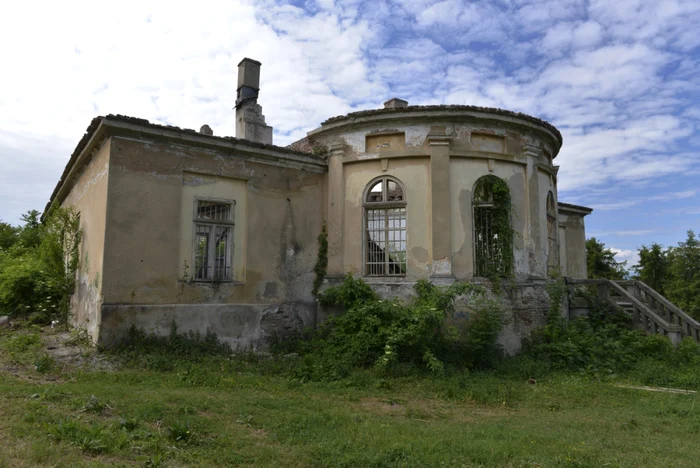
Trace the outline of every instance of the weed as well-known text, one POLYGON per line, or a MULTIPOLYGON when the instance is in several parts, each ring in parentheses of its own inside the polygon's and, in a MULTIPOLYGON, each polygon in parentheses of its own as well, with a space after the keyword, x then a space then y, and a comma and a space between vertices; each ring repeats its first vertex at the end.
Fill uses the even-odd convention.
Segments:
POLYGON ((56 364, 54 359, 47 353, 42 353, 36 360, 34 364, 37 372, 45 374, 51 372, 55 368, 56 364))
POLYGON ((167 429, 168 437, 173 441, 177 442, 188 443, 193 440, 194 435, 190 427, 189 423, 175 422, 167 429))
POLYGON ((80 410, 80 411, 85 412, 89 412, 97 414, 101 414, 107 410, 112 408, 108 404, 101 402, 95 395, 91 395, 88 400, 80 410))
POLYGON ((70 337, 63 343, 67 346, 76 346, 82 348, 90 348, 94 346, 94 344, 88 333, 87 329, 81 327, 71 330, 70 337))

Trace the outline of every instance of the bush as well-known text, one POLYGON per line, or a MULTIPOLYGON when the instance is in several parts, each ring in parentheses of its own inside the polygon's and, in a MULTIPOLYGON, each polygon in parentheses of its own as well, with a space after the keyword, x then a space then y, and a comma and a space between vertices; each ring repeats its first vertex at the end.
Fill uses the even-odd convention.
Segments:
POLYGON ((38 212, 32 212, 31 216, 26 216, 27 225, 20 229, 19 240, 8 249, 0 251, 0 315, 9 315, 15 317, 26 317, 33 313, 33 323, 45 324, 49 322, 52 316, 58 317, 62 322, 67 323, 70 299, 75 287, 75 274, 78 267, 78 251, 82 235, 79 225, 79 214, 71 208, 54 208, 43 225, 38 225, 38 212))
POLYGON ((335 380, 349 373, 350 369, 374 367, 389 374, 405 373, 409 369, 426 369, 434 373, 443 373, 446 365, 465 366, 487 366, 493 353, 498 354, 495 342, 502 326, 502 314, 498 303, 487 299, 485 289, 477 284, 456 283, 446 288, 438 287, 424 280, 418 281, 415 286, 417 297, 408 303, 397 300, 381 300, 366 282, 348 275, 342 284, 329 288, 318 296, 321 305, 342 307, 344 312, 327 320, 311 339, 300 344, 300 351, 304 356, 299 372, 307 379, 320 380, 335 380), (460 334, 455 327, 446 325, 446 319, 454 314, 454 301, 457 296, 463 296, 474 311, 465 333, 460 334))
POLYGON ((536 330, 526 342, 520 355, 501 366, 502 370, 524 377, 541 377, 553 371, 576 372, 599 377, 613 376, 622 374, 631 376, 648 385, 694 387, 700 384, 700 344, 689 338, 684 339, 678 347, 674 347, 666 336, 658 335, 648 335, 642 331, 630 329, 628 316, 619 309, 607 303, 591 303, 590 315, 573 320, 567 325, 558 321, 536 330))

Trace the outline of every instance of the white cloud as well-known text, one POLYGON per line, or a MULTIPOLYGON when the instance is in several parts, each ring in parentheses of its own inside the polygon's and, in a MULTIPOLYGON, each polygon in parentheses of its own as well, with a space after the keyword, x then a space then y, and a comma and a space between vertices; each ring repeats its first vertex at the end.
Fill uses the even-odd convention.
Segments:
POLYGON ((638 184, 677 174, 699 174, 700 116, 697 111, 700 35, 694 33, 700 23, 700 3, 695 0, 544 1, 388 0, 310 0, 306 2, 263 0, 211 0, 186 8, 166 1, 105 3, 77 0, 65 2, 9 2, 0 20, 0 60, 12 72, 0 74, 0 161, 4 169, 0 177, 0 219, 17 220, 21 212, 42 206, 91 117, 100 114, 121 113, 194 129, 207 122, 218 135, 233 135, 237 61, 246 56, 263 61, 260 102, 278 144, 288 144, 330 116, 364 108, 374 108, 390 97, 403 97, 413 104, 455 103, 507 108, 547 119, 562 130, 565 145, 555 162, 561 165, 559 188, 563 194, 580 194, 581 203, 597 202, 600 210, 640 205, 639 197, 631 194, 613 200, 591 195, 592 191, 614 184, 638 184))
POLYGON ((626 262, 625 268, 629 270, 635 265, 639 263, 639 258, 638 251, 634 250, 626 249, 620 249, 613 247, 608 247, 615 255, 615 260, 618 262, 626 262))

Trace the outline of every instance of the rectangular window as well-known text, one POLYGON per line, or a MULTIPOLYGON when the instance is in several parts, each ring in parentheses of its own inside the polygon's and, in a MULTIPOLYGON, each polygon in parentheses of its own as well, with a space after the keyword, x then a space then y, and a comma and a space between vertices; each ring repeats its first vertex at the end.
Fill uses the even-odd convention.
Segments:
POLYGON ((194 281, 232 281, 232 275, 234 214, 235 201, 195 199, 194 225, 195 229, 193 251, 194 281))

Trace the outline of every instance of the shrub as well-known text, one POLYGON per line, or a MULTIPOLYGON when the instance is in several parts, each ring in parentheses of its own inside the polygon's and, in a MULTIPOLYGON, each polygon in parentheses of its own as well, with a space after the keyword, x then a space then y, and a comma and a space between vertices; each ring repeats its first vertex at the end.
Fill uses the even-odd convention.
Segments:
POLYGON ((353 368, 375 367, 385 372, 396 374, 411 368, 428 370, 435 373, 442 373, 447 365, 485 365, 488 360, 484 356, 496 351, 495 341, 502 326, 502 315, 498 303, 486 299, 484 288, 475 284, 456 283, 446 288, 436 286, 423 279, 415 284, 417 296, 408 303, 397 300, 382 300, 365 281, 347 275, 342 284, 329 288, 319 295, 320 304, 327 306, 341 306, 344 312, 327 320, 310 340, 301 344, 300 351, 305 355, 299 370, 306 379, 321 380, 341 378, 353 368), (454 313, 454 301, 457 296, 463 296, 475 311, 465 333, 461 335, 456 328, 445 323, 454 313), (321 376, 326 371, 329 375, 321 376))
POLYGON ((542 376, 554 370, 570 372, 581 372, 598 377, 626 374, 635 377, 645 384, 667 386, 671 385, 692 386, 700 385, 700 371, 696 364, 700 363, 700 345, 688 337, 675 349, 667 337, 660 335, 648 335, 642 331, 630 329, 629 316, 609 303, 592 301, 588 316, 577 318, 567 325, 562 321, 555 321, 535 331, 526 342, 520 355, 502 366, 502 370, 528 377, 542 376))
POLYGON ((75 274, 78 267, 79 254, 78 250, 82 237, 82 232, 79 227, 79 214, 73 208, 54 208, 43 225, 38 225, 38 212, 33 213, 31 219, 27 217, 27 226, 21 229, 20 240, 6 250, 0 251, 0 315, 27 317, 31 314, 33 323, 46 324, 53 314, 67 324, 70 300, 75 287, 75 274))

